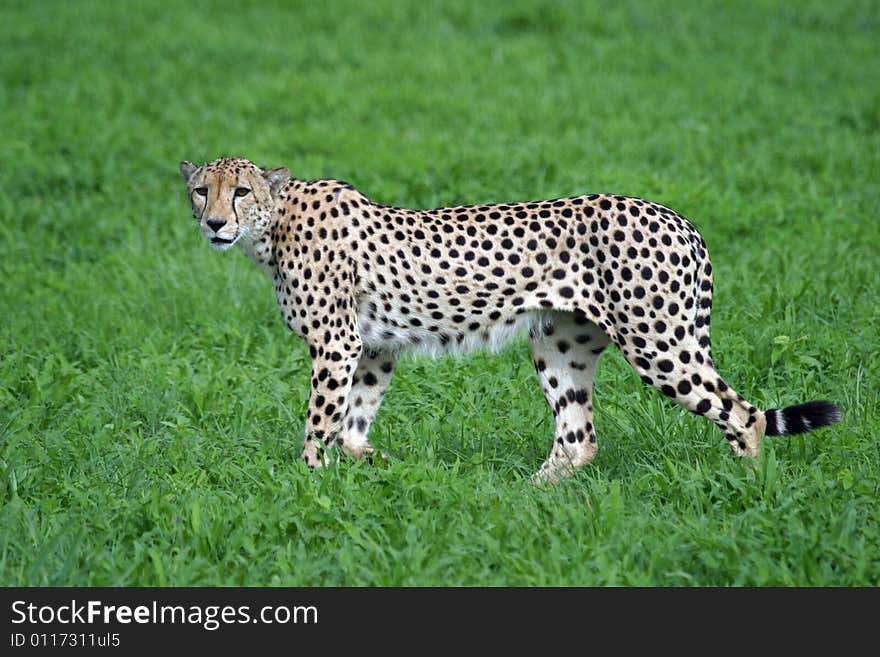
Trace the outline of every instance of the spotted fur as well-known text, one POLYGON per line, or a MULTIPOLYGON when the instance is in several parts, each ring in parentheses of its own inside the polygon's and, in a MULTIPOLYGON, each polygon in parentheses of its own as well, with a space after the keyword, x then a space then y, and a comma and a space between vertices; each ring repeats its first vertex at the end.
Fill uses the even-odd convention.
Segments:
POLYGON ((419 211, 377 204, 346 183, 335 180, 296 180, 285 169, 263 170, 244 159, 224 158, 199 167, 185 161, 180 166, 200 229, 218 250, 237 244, 271 276, 284 322, 308 343, 313 363, 303 458, 313 467, 322 465, 326 448, 335 443, 355 459, 371 455, 368 430, 389 384, 399 353, 410 350, 436 354, 497 347, 516 335, 527 331, 541 387, 556 420, 555 443, 536 480, 551 483, 593 459, 598 447, 593 416, 593 378, 602 350, 614 342, 644 382, 718 425, 737 455, 757 456, 761 436, 810 430, 840 420, 839 408, 829 402, 814 402, 764 413, 727 385, 713 365, 710 336, 713 277, 705 242, 689 220, 663 205, 636 198, 603 194, 531 202, 450 207, 419 211))

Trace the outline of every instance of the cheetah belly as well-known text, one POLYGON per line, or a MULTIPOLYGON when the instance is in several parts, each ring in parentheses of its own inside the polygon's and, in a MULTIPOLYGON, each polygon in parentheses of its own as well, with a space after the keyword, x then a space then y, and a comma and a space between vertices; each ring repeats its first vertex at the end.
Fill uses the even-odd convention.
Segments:
POLYGON ((523 310, 493 321, 487 318, 475 329, 473 318, 461 323, 450 322, 440 327, 423 318, 405 318, 393 315, 377 317, 369 301, 359 305, 358 322, 361 339, 366 348, 382 351, 419 353, 434 356, 449 354, 461 354, 483 349, 495 352, 512 340, 551 323, 554 312, 546 310, 523 310))

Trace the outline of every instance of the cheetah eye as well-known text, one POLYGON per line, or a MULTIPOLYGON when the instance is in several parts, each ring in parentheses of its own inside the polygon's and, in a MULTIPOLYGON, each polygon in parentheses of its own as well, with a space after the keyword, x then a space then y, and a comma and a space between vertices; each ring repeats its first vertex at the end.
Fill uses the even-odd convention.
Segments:
POLYGON ((243 187, 239 187, 237 188, 236 188, 234 193, 236 197, 243 197, 249 194, 251 191, 250 189, 243 187))
POLYGON ((207 195, 207 188, 205 187, 199 187, 194 189, 194 192, 200 196, 204 196, 203 197, 207 195))

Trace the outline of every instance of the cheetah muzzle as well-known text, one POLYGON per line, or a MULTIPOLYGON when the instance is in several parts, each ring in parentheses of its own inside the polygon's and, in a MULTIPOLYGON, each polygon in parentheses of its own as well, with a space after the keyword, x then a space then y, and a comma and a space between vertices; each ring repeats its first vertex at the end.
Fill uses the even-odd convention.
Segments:
POLYGON ((341 180, 295 180, 285 168, 265 170, 241 158, 222 158, 199 167, 184 161, 180 168, 198 224, 215 249, 225 250, 236 244, 270 276, 285 324, 308 343, 312 360, 311 388, 302 457, 313 468, 325 463, 327 448, 334 444, 356 459, 372 455, 367 432, 391 380, 398 355, 408 350, 437 354, 498 347, 513 337, 527 332, 538 377, 556 423, 554 444, 535 481, 552 484, 590 461, 598 450, 593 414, 593 380, 599 357, 614 342, 643 381, 719 426, 736 455, 758 456, 761 437, 801 433, 840 421, 840 408, 824 400, 762 412, 732 389, 715 370, 711 349, 712 268, 704 239, 687 219, 667 207, 642 199, 603 194, 530 202, 450 207, 419 211, 377 204, 341 180))

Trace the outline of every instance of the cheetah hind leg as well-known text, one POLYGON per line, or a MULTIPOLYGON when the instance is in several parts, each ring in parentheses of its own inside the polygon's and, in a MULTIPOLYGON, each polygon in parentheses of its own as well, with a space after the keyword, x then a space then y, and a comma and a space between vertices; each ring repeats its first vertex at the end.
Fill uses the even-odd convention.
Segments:
POLYGON ((595 371, 599 357, 609 342, 608 336, 591 321, 570 313, 561 313, 555 316, 553 323, 533 330, 529 338, 535 365, 545 398, 555 417, 555 434, 554 443, 549 456, 532 480, 536 485, 552 485, 592 460, 598 449, 593 421, 592 391, 595 371))
POLYGON ((720 428, 735 455, 754 457, 759 455, 761 437, 765 434, 766 422, 764 414, 740 395, 727 384, 716 370, 708 349, 702 347, 694 340, 685 340, 679 346, 675 355, 657 349, 652 341, 648 340, 646 351, 660 355, 653 359, 640 356, 627 345, 623 349, 624 355, 643 380, 694 413, 706 417, 720 428))

